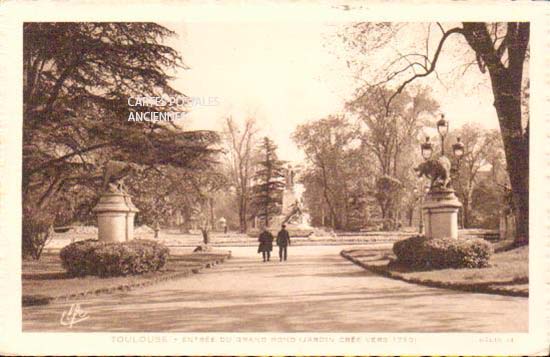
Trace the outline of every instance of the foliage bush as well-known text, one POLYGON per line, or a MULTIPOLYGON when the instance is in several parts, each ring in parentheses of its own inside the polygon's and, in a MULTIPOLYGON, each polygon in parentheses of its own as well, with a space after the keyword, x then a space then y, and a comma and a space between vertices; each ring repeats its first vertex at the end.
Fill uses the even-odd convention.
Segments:
POLYGON ((38 260, 40 257, 44 247, 52 235, 54 218, 50 211, 38 209, 27 206, 23 206, 22 233, 22 255, 24 259, 30 258, 38 260))
POLYGON ((489 266, 489 259, 493 251, 492 247, 487 241, 478 238, 472 239, 428 239, 422 236, 414 236, 407 239, 396 242, 393 246, 393 251, 397 257, 397 262, 412 268, 419 269, 471 268, 480 268, 489 266))
POLYGON ((167 260, 169 253, 169 249, 163 245, 154 241, 148 240, 135 240, 120 243, 116 242, 100 242, 96 240, 86 240, 69 244, 61 250, 60 257, 62 261, 62 265, 70 275, 76 276, 95 275, 103 277, 140 274, 158 270, 164 266, 167 260))

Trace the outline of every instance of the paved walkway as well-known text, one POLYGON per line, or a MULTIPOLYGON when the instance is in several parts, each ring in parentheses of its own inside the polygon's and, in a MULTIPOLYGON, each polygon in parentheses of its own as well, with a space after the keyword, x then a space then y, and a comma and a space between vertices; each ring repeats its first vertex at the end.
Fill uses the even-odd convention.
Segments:
POLYGON ((232 248, 233 258, 220 265, 189 277, 127 292, 99 296, 79 301, 81 309, 87 313, 88 318, 69 327, 59 324, 62 313, 70 308, 70 303, 59 302, 49 305, 23 308, 23 326, 25 331, 88 331, 105 332, 116 331, 139 332, 143 331, 174 332, 418 332, 527 332, 528 322, 528 299, 493 295, 464 293, 448 290, 423 287, 381 277, 365 271, 338 256, 344 246, 289 247, 289 261, 281 264, 277 259, 264 264, 254 248, 232 248))

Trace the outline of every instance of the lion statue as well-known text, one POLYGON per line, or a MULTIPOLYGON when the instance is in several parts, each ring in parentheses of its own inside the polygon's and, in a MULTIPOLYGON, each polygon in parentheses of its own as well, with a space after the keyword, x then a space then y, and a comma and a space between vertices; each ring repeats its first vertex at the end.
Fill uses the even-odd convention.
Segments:
POLYGON ((420 164, 418 167, 414 168, 414 171, 418 173, 418 177, 425 176, 431 180, 430 189, 439 188, 439 189, 446 188, 450 188, 450 184, 451 178, 450 176, 451 164, 450 160, 446 156, 442 156, 437 159, 428 160, 420 164))
POLYGON ((124 181, 125 177, 134 172, 141 172, 142 170, 140 166, 136 164, 122 161, 110 160, 105 164, 104 169, 103 181, 102 188, 102 192, 121 193, 126 193, 126 187, 124 181))

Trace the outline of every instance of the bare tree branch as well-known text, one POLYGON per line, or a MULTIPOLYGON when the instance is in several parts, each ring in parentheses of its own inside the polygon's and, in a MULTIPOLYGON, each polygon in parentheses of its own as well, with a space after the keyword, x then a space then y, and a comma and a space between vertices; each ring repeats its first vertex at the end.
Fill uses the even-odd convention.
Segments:
MULTIPOLYGON (((429 68, 423 73, 413 75, 412 77, 404 81, 398 88, 390 97, 387 102, 386 109, 387 113, 389 111, 389 107, 393 99, 403 91, 406 86, 418 78, 425 77, 432 73, 435 70, 437 62, 444 44, 447 39, 450 35, 458 33, 461 34, 463 33, 463 28, 455 27, 443 33, 443 35, 439 43, 435 52, 429 68)), ((444 29, 439 25, 442 31, 444 29)))

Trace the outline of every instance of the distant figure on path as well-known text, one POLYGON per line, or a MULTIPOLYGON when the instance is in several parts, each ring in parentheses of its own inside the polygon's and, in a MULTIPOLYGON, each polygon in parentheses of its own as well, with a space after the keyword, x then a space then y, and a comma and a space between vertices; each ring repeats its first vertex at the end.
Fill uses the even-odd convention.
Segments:
POLYGON ((259 237, 259 242, 258 253, 262 252, 263 261, 265 262, 270 260, 270 254, 272 250, 274 237, 273 236, 267 229, 264 225, 262 232, 259 237))
POLYGON ((286 229, 286 225, 282 223, 282 227, 281 229, 278 233, 276 242, 279 247, 279 255, 280 261, 286 261, 287 259, 287 247, 291 244, 290 239, 289 233, 286 229))

